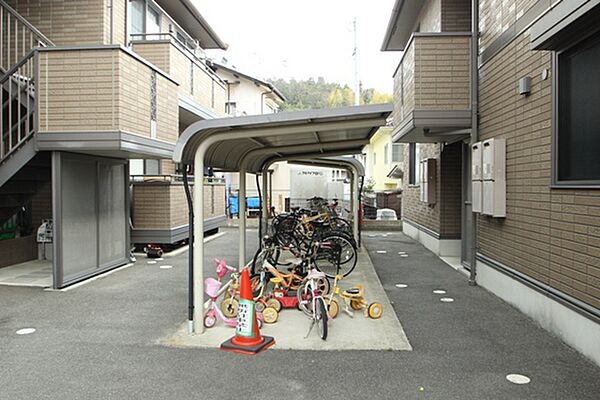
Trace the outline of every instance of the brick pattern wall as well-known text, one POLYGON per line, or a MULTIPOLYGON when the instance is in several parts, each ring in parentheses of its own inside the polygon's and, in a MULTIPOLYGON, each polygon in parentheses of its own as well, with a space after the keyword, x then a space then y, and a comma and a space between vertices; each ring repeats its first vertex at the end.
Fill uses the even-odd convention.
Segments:
POLYGON ((88 50, 86 51, 63 51, 43 52, 39 53, 40 69, 39 98, 39 118, 41 131, 67 131, 116 130, 118 126, 118 84, 121 77, 118 65, 118 50, 88 50))
MULTIPOLYGON (((122 130, 150 138, 150 82, 151 68, 120 49, 101 49, 99 50, 71 50, 44 52, 40 53, 40 116, 40 131, 87 131, 122 130)), ((178 136, 178 108, 176 84, 160 74, 157 74, 157 138, 174 143, 178 136)))
POLYGON ((549 8, 553 3, 557 3, 562 0, 480 0, 479 5, 480 9, 479 26, 481 34, 480 39, 480 51, 486 50, 501 34, 534 5, 539 1, 543 1, 549 8))
POLYGON ((38 190, 31 200, 32 216, 32 223, 35 231, 41 223, 42 219, 53 219, 52 208, 52 182, 44 182, 39 184, 38 190))
POLYGON ((462 110, 470 108, 470 85, 469 54, 470 38, 461 36, 454 37, 442 36, 427 36, 425 37, 415 37, 405 53, 394 78, 394 90, 395 104, 393 117, 395 122, 400 123, 412 113, 414 109, 462 110))
POLYGON ((399 124, 403 120, 408 117, 415 107, 414 73, 414 46, 409 46, 405 51, 400 65, 394 77, 394 105, 393 118, 395 125, 399 124))
POLYGON ((179 93, 183 94, 193 99, 203 106, 211 110, 220 116, 225 116, 226 86, 215 79, 212 73, 209 73, 207 67, 196 60, 192 61, 187 53, 179 49, 179 47, 167 41, 137 42, 133 47, 134 51, 173 77, 179 84, 179 93), (193 67, 193 80, 191 77, 193 67))
MULTIPOLYGON (((550 52, 529 51, 529 36, 525 32, 484 65, 480 72, 481 78, 480 96, 481 114, 480 131, 482 140, 494 137, 505 137, 507 144, 507 215, 505 219, 480 218, 479 231, 479 249, 481 253, 568 294, 595 307, 600 308, 600 192, 596 190, 550 190, 551 178, 551 80, 541 80, 541 69, 551 68, 550 52), (517 94, 517 80, 525 75, 533 78, 531 95, 524 97, 517 94)), ((482 9, 482 13, 492 13, 489 7, 482 9)))
POLYGON ((128 45, 126 35, 126 23, 127 25, 126 16, 127 0, 104 0, 107 13, 106 12, 105 35, 105 43, 118 44, 126 46, 128 45), (109 4, 112 2, 113 10, 112 41, 111 43, 110 30, 110 13, 109 4))
POLYGON ((34 235, 12 239, 0 240, 0 253, 3 257, 0 257, 0 268, 10 266, 27 261, 37 259, 37 249, 36 236, 34 235))
POLYGON ((466 37, 453 37, 416 37, 413 43, 415 50, 414 68, 415 74, 414 80, 415 104, 415 109, 434 109, 447 110, 470 109, 469 75, 469 53, 470 39, 466 37))
POLYGON ((439 201, 441 209, 440 212, 440 234, 445 238, 461 238, 461 214, 462 172, 462 143, 458 142, 448 146, 445 146, 441 154, 441 169, 440 167, 441 178, 438 182, 440 187, 440 197, 439 201))
POLYGON ((62 0, 7 0, 8 4, 57 45, 105 44, 105 1, 89 0, 66 1, 62 0))
MULTIPOLYGON (((136 229, 168 229, 186 225, 188 221, 187 204, 183 185, 178 183, 146 183, 133 184, 133 224, 136 229)), ((204 217, 209 218, 225 214, 225 186, 221 184, 204 184, 204 217)))
POLYGON ((441 9, 441 31, 458 31, 467 32, 471 31, 471 0, 442 0, 441 9))
MULTIPOLYGON (((403 166, 406 175, 402 196, 402 217, 425 227, 437 233, 441 233, 441 217, 439 200, 436 204, 429 206, 425 203, 420 202, 420 186, 408 185, 409 157, 409 146, 405 146, 405 150, 403 166)), ((439 162, 440 156, 440 144, 419 144, 420 148, 420 159, 431 158, 437 158, 436 166, 437 182, 439 182, 441 163, 439 162)), ((441 190, 439 183, 436 187, 436 199, 440 199, 441 190)))
POLYGON ((442 25, 441 19, 442 11, 442 0, 428 0, 426 4, 424 5, 418 18, 417 17, 417 22, 413 28, 413 31, 426 32, 440 32, 442 25))

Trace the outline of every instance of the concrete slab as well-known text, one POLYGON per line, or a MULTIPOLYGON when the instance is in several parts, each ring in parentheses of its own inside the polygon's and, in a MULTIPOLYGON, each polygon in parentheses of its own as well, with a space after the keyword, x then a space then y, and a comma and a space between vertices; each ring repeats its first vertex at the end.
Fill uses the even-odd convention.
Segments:
MULTIPOLYGON (((309 336, 305 338, 310 326, 310 320, 301 312, 295 309, 286 309, 281 312, 277 323, 264 325, 260 333, 275 337, 276 343, 272 349, 312 350, 413 350, 376 273, 367 251, 361 251, 356 268, 340 285, 343 289, 358 283, 364 284, 366 300, 370 302, 379 301, 383 306, 384 312, 381 318, 377 320, 365 318, 361 312, 355 312, 353 319, 342 311, 335 319, 329 321, 329 333, 326 341, 321 340, 315 326, 309 336)), ((196 335, 187 335, 187 324, 182 324, 174 334, 160 340, 159 343, 167 346, 184 347, 218 348, 220 344, 234 335, 234 329, 224 325, 220 320, 215 327, 206 330, 204 334, 196 335)))
POLYGON ((0 285, 13 286, 40 287, 48 287, 52 286, 52 262, 45 260, 33 260, 7 267, 0 268, 0 285))

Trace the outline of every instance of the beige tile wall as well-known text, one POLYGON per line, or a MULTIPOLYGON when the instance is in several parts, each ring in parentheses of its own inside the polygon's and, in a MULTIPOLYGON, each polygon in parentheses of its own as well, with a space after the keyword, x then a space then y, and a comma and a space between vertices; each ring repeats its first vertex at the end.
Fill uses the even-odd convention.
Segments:
POLYGON ((57 45, 103 44, 105 39, 105 1, 91 0, 72 0, 68 1, 62 0, 10 0, 6 2, 57 45))
POLYGON ((466 37, 441 37, 418 37, 414 38, 415 56, 414 62, 415 80, 414 86, 415 94, 415 109, 436 109, 447 110, 470 109, 469 75, 469 53, 470 39, 466 37))
POLYGON ((480 23, 479 25, 481 34, 480 38, 480 51, 483 51, 495 40, 510 26, 525 13, 535 4, 539 1, 545 3, 546 7, 550 7, 553 3, 557 3, 562 0, 480 0, 479 4, 480 10, 480 23))
POLYGON ((170 75, 180 84, 178 92, 192 98, 203 106, 213 111, 218 115, 225 115, 226 88, 224 84, 213 78, 213 75, 207 72, 207 67, 196 60, 192 61, 186 52, 179 49, 179 47, 166 41, 158 41, 154 42, 143 42, 135 43, 133 47, 134 51, 170 75), (191 86, 192 82, 191 75, 192 64, 194 73, 193 80, 193 91, 191 86))
MULTIPOLYGON (((183 185, 178 183, 169 184, 161 183, 152 184, 146 183, 133 185, 133 224, 136 229, 168 229, 188 224, 188 209, 183 185)), ((221 184, 204 184, 204 217, 209 218, 225 214, 225 186, 221 184)))
POLYGON ((454 31, 471 32, 471 0, 442 0, 441 9, 441 31, 454 31))
MULTIPOLYGON (((90 131, 121 130, 150 138, 150 77, 152 69, 121 49, 108 48, 96 50, 69 50, 40 52, 40 131, 90 131)), ((178 118, 177 85, 157 72, 157 138, 174 143, 178 136, 178 118)))
MULTIPOLYGON (((524 33, 482 67, 481 71, 480 106, 481 121, 480 126, 481 138, 504 137, 507 142, 507 215, 505 219, 480 218, 479 248, 483 254, 507 265, 596 307, 600 306, 600 192, 592 190, 550 190, 551 178, 551 79, 541 80, 541 69, 551 68, 550 52, 529 51, 529 36, 524 33), (523 76, 532 76, 532 95, 525 97, 517 94, 517 80, 523 76)), ((482 12, 492 12, 486 9, 482 12)))
POLYGON ((469 54, 470 38, 461 36, 455 37, 441 36, 414 37, 411 44, 406 50, 401 63, 402 65, 396 72, 394 80, 394 89, 395 103, 393 119, 398 124, 411 115, 412 111, 416 109, 461 110, 470 109, 470 87, 469 54), (402 75, 404 82, 403 97, 401 81, 402 75))

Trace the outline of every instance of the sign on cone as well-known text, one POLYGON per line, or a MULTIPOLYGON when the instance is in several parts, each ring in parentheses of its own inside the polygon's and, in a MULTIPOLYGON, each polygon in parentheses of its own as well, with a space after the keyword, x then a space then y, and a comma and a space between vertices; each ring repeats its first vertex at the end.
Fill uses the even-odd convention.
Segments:
POLYGON ((253 355, 273 345, 275 341, 273 337, 265 336, 261 336, 258 325, 250 281, 248 268, 243 268, 241 275, 239 306, 237 320, 236 333, 234 337, 226 341, 221 344, 221 349, 244 354, 253 355))

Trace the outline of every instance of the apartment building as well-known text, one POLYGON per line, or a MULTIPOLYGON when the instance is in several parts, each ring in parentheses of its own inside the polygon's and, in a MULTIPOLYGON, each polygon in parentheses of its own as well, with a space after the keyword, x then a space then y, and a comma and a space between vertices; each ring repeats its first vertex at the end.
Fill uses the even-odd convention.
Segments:
POLYGON ((403 51, 395 75, 394 141, 407 143, 403 208, 403 223, 406 233, 418 239, 438 255, 459 257, 463 266, 470 268, 477 283, 514 305, 600 365, 600 161, 599 117, 600 88, 600 1, 487 1, 435 0, 413 1, 397 0, 391 16, 382 51, 403 51), (477 17, 476 76, 470 75, 471 16, 477 17), (476 217, 476 236, 471 229, 474 210, 476 217), (477 113, 476 124, 471 123, 471 110, 477 113))
MULTIPOLYGON (((130 243, 171 243, 187 238, 187 208, 177 166, 170 161, 178 134, 192 122, 225 114, 226 84, 206 65, 203 49, 227 47, 189 0, 104 0, 100 1, 78 0, 0 0, 0 96, 2 133, 0 143, 0 225, 11 221, 15 231, 0 241, 0 266, 13 265, 37 258, 36 231, 42 220, 53 220, 51 255, 52 287, 60 288, 129 261, 130 243), (130 187, 130 173, 135 176, 130 187)), ((213 202, 206 208, 207 229, 214 229, 224 217, 224 184, 205 184, 205 199, 213 202)))
MULTIPOLYGON (((213 60, 210 64, 214 71, 227 84, 226 104, 225 111, 229 116, 236 117, 251 115, 273 114, 279 112, 281 104, 285 102, 286 98, 275 86, 268 82, 245 73, 238 68, 225 62, 218 63, 213 60)), ((269 179, 271 190, 270 195, 271 203, 279 212, 285 209, 285 198, 289 197, 290 189, 290 170, 286 162, 274 163, 269 174, 269 179)), ((223 173, 229 196, 232 196, 234 201, 237 197, 237 191, 239 187, 239 173, 223 173)), ((258 206, 258 197, 259 193, 255 176, 246 174, 247 196, 257 200, 251 205, 258 206)), ((257 212, 257 208, 250 207, 252 211, 257 212)))

